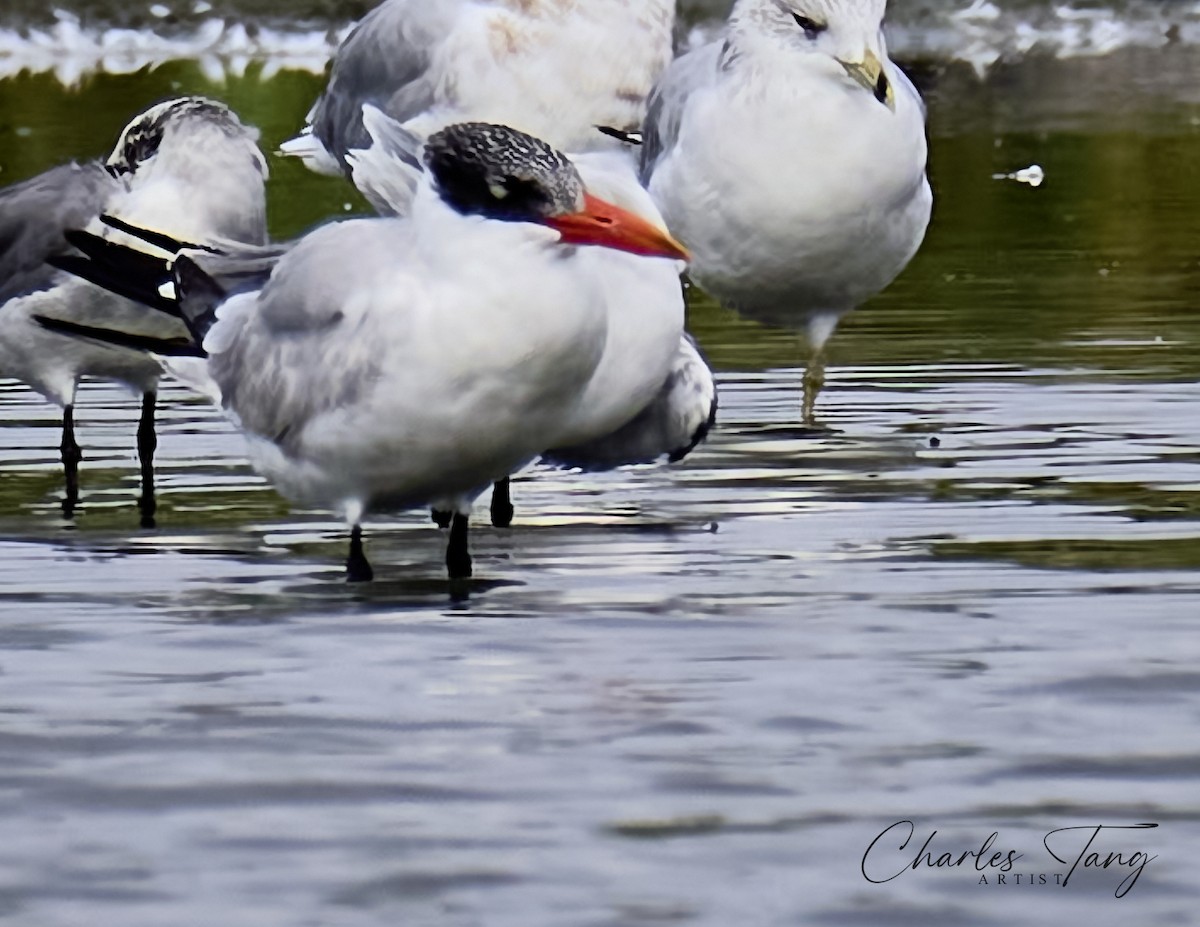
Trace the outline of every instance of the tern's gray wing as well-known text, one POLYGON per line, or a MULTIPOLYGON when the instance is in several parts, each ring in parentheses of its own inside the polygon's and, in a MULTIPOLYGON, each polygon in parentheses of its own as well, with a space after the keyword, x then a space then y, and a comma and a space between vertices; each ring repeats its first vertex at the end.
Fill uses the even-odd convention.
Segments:
POLYGON ((676 59, 661 76, 650 96, 643 132, 641 176, 643 183, 647 185, 660 159, 675 146, 678 136, 687 98, 697 89, 715 82, 721 65, 723 45, 717 42, 699 48, 676 59))
MULTIPOLYGON (((312 420, 323 413, 351 406, 375 384, 386 342, 371 335, 369 314, 373 294, 390 292, 396 255, 406 253, 412 246, 411 231, 407 222, 387 219, 353 220, 327 225, 302 238, 280 260, 262 291, 234 297, 219 308, 216 322, 203 340, 209 356, 208 370, 221 390, 225 407, 235 412, 244 428, 288 448, 312 420)), ((395 292, 396 311, 403 311, 407 294, 395 292)))
POLYGON ((576 447, 551 451, 543 455, 543 462, 558 466, 593 471, 607 470, 626 465, 652 463, 665 456, 672 462, 682 459, 704 440, 715 420, 717 409, 717 391, 711 370, 701 355, 693 339, 685 333, 667 377, 655 399, 635 418, 611 435, 576 447))
POLYGON ((435 85, 430 73, 437 48, 465 0, 446 0, 432 4, 429 0, 386 0, 357 25, 335 55, 327 88, 315 106, 310 119, 313 133, 346 170, 345 154, 351 149, 369 147, 370 140, 361 120, 363 103, 373 104, 401 123, 427 109, 434 101, 435 85))
POLYGON ((15 296, 47 288, 58 272, 45 263, 48 258, 71 251, 63 235, 67 230, 84 228, 103 211, 108 199, 122 187, 97 163, 63 165, 0 191, 0 306, 15 296))

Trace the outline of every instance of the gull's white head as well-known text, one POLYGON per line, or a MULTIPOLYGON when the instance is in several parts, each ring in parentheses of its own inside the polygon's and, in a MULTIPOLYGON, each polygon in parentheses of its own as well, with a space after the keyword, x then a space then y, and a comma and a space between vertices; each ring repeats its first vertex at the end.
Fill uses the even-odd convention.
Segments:
POLYGON ((887 51, 882 29, 887 0, 737 0, 729 21, 731 46, 737 52, 768 48, 777 53, 808 56, 815 65, 827 66, 830 73, 853 82, 889 108, 895 109, 894 90, 886 73, 887 51))
POLYGON ((115 177, 132 177, 168 164, 173 168, 202 167, 209 162, 219 169, 227 166, 225 162, 234 160, 257 172, 264 180, 267 175, 266 160, 257 147, 258 131, 242 123, 230 109, 221 103, 201 97, 183 97, 159 103, 134 118, 123 131, 104 167, 115 177))

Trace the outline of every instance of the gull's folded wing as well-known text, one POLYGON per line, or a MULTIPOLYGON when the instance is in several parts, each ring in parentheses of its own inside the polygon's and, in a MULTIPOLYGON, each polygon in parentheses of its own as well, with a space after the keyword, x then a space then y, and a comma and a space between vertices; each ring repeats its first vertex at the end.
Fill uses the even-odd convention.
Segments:
POLYGON ((0 191, 0 306, 13 297, 48 287, 56 275, 56 270, 45 263, 49 258, 70 253, 71 247, 64 236, 68 230, 84 228, 102 212, 109 198, 121 189, 120 184, 95 163, 63 165, 0 191))
POLYGON ((670 152, 677 142, 685 104, 689 96, 697 90, 714 82, 722 65, 722 47, 720 43, 713 43, 690 52, 675 60, 661 76, 650 96, 642 134, 641 163, 641 175, 643 183, 647 183, 660 159, 670 152))
POLYGON ((313 141, 323 147, 328 163, 335 163, 344 171, 349 170, 344 156, 349 150, 369 147, 370 139, 362 121, 362 106, 368 103, 377 106, 400 123, 427 109, 434 102, 435 84, 430 72, 439 45, 467 0, 445 0, 435 3, 424 0, 387 0, 360 21, 339 49, 333 61, 328 86, 314 106, 303 136, 284 145, 282 151, 308 158, 313 141))

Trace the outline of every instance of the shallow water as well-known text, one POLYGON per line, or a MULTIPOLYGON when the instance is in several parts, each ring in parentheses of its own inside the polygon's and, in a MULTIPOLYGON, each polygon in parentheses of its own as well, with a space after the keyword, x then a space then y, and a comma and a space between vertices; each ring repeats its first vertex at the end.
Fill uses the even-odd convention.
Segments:
MULTIPOLYGON (((1200 109, 1167 58, 1152 82, 1134 52, 1074 63, 1037 57, 979 76, 950 66, 920 72, 930 103, 937 216, 924 252, 891 291, 848 319, 833 341, 818 430, 797 427, 800 350, 793 335, 747 323, 693 295, 692 326, 720 372, 723 410, 714 437, 681 466, 588 477, 538 471, 515 484, 518 520, 512 532, 479 527, 473 540, 478 578, 467 601, 451 602, 442 567, 443 536, 418 513, 372 524, 368 544, 381 579, 366 590, 344 586, 342 527, 321 514, 292 511, 241 463, 239 439, 206 406, 174 387, 164 391, 159 458, 160 530, 136 530, 135 406, 118 389, 92 384, 78 402, 85 502, 73 524, 60 518, 57 413, 19 385, 0 382, 0 922, 24 925, 646 925, 1195 923, 1200 645, 1193 631, 1200 604, 1200 229, 1200 109), (921 869, 876 886, 859 869, 874 836, 904 818, 917 826, 907 854, 881 846, 866 867, 881 878, 899 871, 934 829, 936 853, 976 849, 995 830, 995 849, 1022 853, 1013 873, 921 869), (1124 899, 1113 896, 1128 870, 1067 874, 1041 843, 1057 827, 1159 823, 1158 829, 1101 835, 1097 849, 1155 855, 1124 899), (1036 161, 1047 169, 1042 188, 992 178, 1036 161)), ((98 76, 65 91, 49 72, 0 82, 0 179, 17 180, 64 158, 103 151, 131 112, 169 93, 199 91, 228 98, 273 146, 298 124, 320 81, 310 73, 261 69, 213 83, 199 64, 176 62, 146 74, 98 76)), ((271 191, 275 233, 290 234, 356 201, 343 187, 276 161, 271 191)))

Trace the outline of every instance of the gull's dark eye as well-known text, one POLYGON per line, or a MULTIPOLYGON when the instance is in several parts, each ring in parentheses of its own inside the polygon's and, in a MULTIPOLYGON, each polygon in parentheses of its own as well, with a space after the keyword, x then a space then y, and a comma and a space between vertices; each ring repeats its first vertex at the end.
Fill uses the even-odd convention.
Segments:
POLYGON ((114 177, 135 173, 139 167, 156 153, 163 140, 164 133, 160 120, 144 123, 128 131, 125 138, 120 158, 106 165, 106 170, 114 177))
POLYGON ((807 38, 814 39, 828 28, 826 24, 817 22, 808 17, 798 13, 793 13, 793 16, 798 25, 805 31, 807 38))
POLYGON ((146 130, 132 133, 125 146, 125 157, 128 162, 135 165, 147 160, 156 153, 163 140, 163 129, 158 126, 150 126, 146 130))

